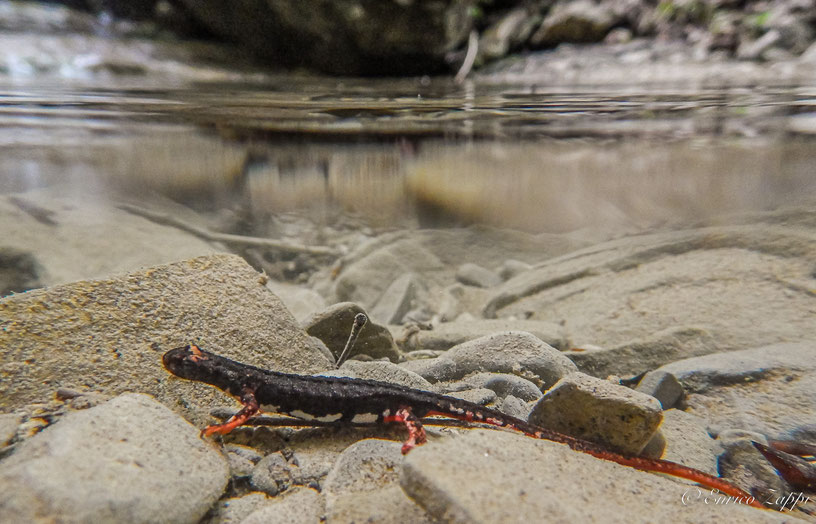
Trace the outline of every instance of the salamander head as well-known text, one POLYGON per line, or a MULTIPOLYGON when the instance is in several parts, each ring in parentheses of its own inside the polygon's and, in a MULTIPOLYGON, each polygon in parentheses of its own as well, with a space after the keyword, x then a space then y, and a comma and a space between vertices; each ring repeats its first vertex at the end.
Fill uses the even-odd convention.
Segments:
POLYGON ((215 386, 233 395, 239 395, 246 384, 249 370, 255 369, 201 349, 195 345, 188 345, 172 349, 163 355, 162 360, 165 367, 170 373, 181 378, 202 382, 215 386))
POLYGON ((163 355, 162 360, 165 367, 172 374, 182 378, 213 383, 207 378, 211 375, 213 368, 217 367, 221 358, 216 355, 203 351, 195 345, 187 345, 182 347, 174 348, 163 355))
POLYGON ((163 364, 169 371, 173 372, 178 369, 179 371, 183 368, 185 361, 196 363, 202 360, 206 360, 207 356, 199 347, 192 344, 172 349, 164 354, 162 358, 163 364))

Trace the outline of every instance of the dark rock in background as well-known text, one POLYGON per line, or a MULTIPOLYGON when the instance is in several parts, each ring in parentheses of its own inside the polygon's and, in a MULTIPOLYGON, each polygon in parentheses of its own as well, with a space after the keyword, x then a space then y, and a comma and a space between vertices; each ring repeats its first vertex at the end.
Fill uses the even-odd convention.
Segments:
MULTIPOLYGON (((335 304, 324 310, 313 314, 302 322, 302 327, 308 334, 321 340, 329 348, 336 358, 340 357, 347 342, 356 315, 365 312, 359 305, 348 302, 335 304)), ((399 351, 388 329, 369 320, 362 329, 356 342, 348 357, 363 355, 372 358, 387 358, 392 361, 399 361, 399 351)))
POLYGON ((268 65, 308 68, 331 74, 354 75, 402 75, 453 72, 460 67, 469 51, 474 53, 477 67, 524 50, 552 49, 566 43, 621 43, 637 37, 680 42, 693 49, 698 60, 716 60, 726 57, 755 61, 786 60, 804 54, 816 37, 816 6, 812 0, 793 0, 729 2, 713 1, 581 0, 510 0, 498 2, 483 0, 338 0, 331 2, 312 0, 243 0, 226 3, 215 0, 143 0, 132 3, 118 0, 64 0, 61 4, 98 15, 95 25, 103 30, 123 19, 138 22, 132 30, 157 34, 159 30, 185 37, 210 38, 238 44, 242 55, 250 54, 268 65), (472 30, 476 32, 475 46, 467 40, 472 30))
POLYGON ((601 41, 617 20, 611 9, 604 5, 591 0, 580 0, 575 2, 569 1, 560 1, 551 10, 538 29, 531 37, 530 44, 535 47, 548 47, 557 45, 561 43, 585 43, 601 41))
MULTIPOLYGON (((44 4, 62 4, 76 13, 70 16, 75 18, 84 16, 78 12, 90 13, 97 16, 96 24, 97 28, 101 28, 117 21, 140 22, 144 27, 137 28, 133 27, 137 32, 155 33, 159 28, 179 36, 201 38, 212 38, 213 34, 203 25, 177 0, 53 0, 42 2, 44 4)), ((24 4, 14 9, 25 9, 24 4)), ((20 31, 19 27, 11 30, 20 31)))
POLYGON ((5 248, 0 248, 0 297, 8 295, 14 292, 21 292, 40 287, 42 286, 39 279, 42 269, 37 262, 35 257, 30 253, 19 251, 15 249, 5 248))
POLYGON ((136 20, 149 19, 158 13, 159 5, 172 3, 165 0, 85 0, 85 4, 93 11, 108 12, 114 16, 136 20))
POLYGON ((228 40, 240 42, 263 58, 288 66, 305 66, 336 74, 397 74, 428 73, 441 70, 447 53, 461 46, 473 26, 472 8, 476 3, 471 0, 422 0, 414 2, 373 0, 324 2, 313 0, 298 0, 275 2, 253 0, 225 3, 218 0, 184 0, 184 4, 196 17, 216 34, 228 40))

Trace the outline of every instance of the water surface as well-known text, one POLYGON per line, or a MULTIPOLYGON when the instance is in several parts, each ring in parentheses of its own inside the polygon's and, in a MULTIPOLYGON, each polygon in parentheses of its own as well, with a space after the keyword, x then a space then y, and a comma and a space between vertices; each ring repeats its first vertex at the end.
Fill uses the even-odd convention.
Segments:
POLYGON ((807 86, 687 87, 678 85, 553 87, 528 85, 484 85, 468 81, 461 86, 439 79, 372 80, 322 79, 288 74, 252 84, 196 84, 168 88, 22 83, 0 87, 0 183, 6 193, 59 184, 79 190, 102 186, 160 192, 198 208, 239 207, 260 213, 332 208, 359 214, 385 225, 418 219, 420 224, 481 222, 536 231, 564 231, 613 225, 647 227, 671 221, 771 208, 813 193, 813 180, 816 89, 807 86))

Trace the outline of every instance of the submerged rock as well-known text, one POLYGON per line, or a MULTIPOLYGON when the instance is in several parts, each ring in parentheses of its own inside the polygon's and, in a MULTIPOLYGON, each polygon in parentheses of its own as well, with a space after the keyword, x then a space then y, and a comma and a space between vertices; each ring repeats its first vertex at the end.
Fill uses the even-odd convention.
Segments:
POLYGON ((135 394, 125 394, 95 408, 72 413, 34 437, 21 444, 12 456, 2 461, 0 469, 0 522, 32 522, 44 519, 65 522, 197 522, 217 500, 227 483, 228 467, 224 458, 217 450, 200 440, 197 429, 148 396, 135 394))
POLYGON ((501 279, 495 272, 473 263, 467 263, 459 266, 456 273, 456 279, 461 283, 466 285, 484 288, 488 288, 496 285, 500 283, 501 279))
POLYGON ((816 406, 813 401, 816 396, 816 344, 804 342, 798 343, 778 344, 739 351, 713 354, 689 359, 663 366, 661 370, 674 374, 687 390, 686 403, 688 411, 704 419, 710 431, 715 434, 727 429, 741 429, 760 432, 770 437, 784 439, 801 428, 811 425, 816 417, 816 406))
POLYGON ((812 261, 816 255, 816 232, 806 227, 781 227, 764 223, 649 234, 610 241, 544 262, 495 288, 484 310, 486 317, 524 316, 564 323, 563 330, 577 349, 585 345, 601 346, 607 350, 569 354, 583 371, 604 378, 607 374, 634 375, 686 357, 794 340, 805 340, 816 337, 816 326, 811 312, 816 305, 816 297, 812 292, 812 261))
POLYGON ((568 344, 562 328, 554 323, 542 320, 478 319, 473 320, 461 320, 443 323, 429 330, 417 330, 406 339, 406 346, 413 347, 423 350, 447 350, 457 345, 482 337, 505 331, 521 331, 532 334, 544 342, 558 349, 566 349, 568 344))
POLYGON ((529 333, 518 331, 506 331, 484 336, 455 346, 436 359, 410 361, 403 364, 404 367, 417 373, 430 382, 449 381, 457 380, 472 373, 483 372, 510 373, 529 380, 541 389, 546 389, 563 377, 577 370, 574 364, 559 351, 529 333))
POLYGON ((456 391, 462 391, 468 389, 487 389, 492 391, 498 396, 502 398, 511 395, 523 401, 538 400, 542 395, 540 389, 530 381, 516 375, 504 373, 477 373, 467 377, 460 381, 450 384, 437 384, 437 390, 441 389, 449 394, 456 391))
POLYGON ((22 421, 22 416, 12 413, 8 413, 6 414, 0 414, 0 449, 1 449, 12 441, 16 434, 18 427, 22 421))
POLYGON ((419 375, 390 362, 363 362, 352 360, 345 362, 338 370, 321 373, 322 376, 332 376, 357 378, 391 383, 422 390, 427 390, 431 388, 431 384, 419 375))
MULTIPOLYGON (((330 350, 334 354, 335 358, 339 358, 349 338, 355 317, 359 313, 365 314, 364 310, 358 305, 350 302, 343 302, 331 306, 304 319, 302 325, 308 334, 321 340, 330 350)), ((369 318, 367 322, 362 329, 354 346, 347 358, 361 355, 365 355, 372 358, 387 358, 393 362, 400 360, 400 353, 389 330, 385 327, 377 324, 369 318)))
POLYGON ((524 420, 528 418, 532 407, 531 405, 516 397, 508 394, 497 408, 500 411, 508 415, 524 420))
POLYGON ((19 251, 15 249, 4 248, 0 248, 0 297, 8 295, 14 292, 21 292, 40 287, 43 285, 40 279, 40 274, 42 270, 35 257, 30 253, 19 251))
POLYGON ((485 388, 475 388, 471 389, 466 389, 449 392, 446 395, 456 398, 475 404, 484 406, 493 403, 497 400, 497 395, 493 390, 485 388))
POLYGON ((662 412, 659 402, 653 397, 610 382, 579 373, 574 373, 563 378, 545 393, 532 410, 529 419, 531 423, 583 439, 596 442, 625 454, 638 455, 646 445, 662 421, 662 412))
POLYGON ((400 482, 405 492, 434 518, 446 522, 466 523, 477 522, 537 522, 544 516, 551 521, 576 522, 625 522, 629 523, 726 521, 735 523, 784 522, 788 516, 739 505, 704 504, 701 498, 684 498, 684 493, 695 494, 697 487, 688 485, 661 476, 642 472, 570 450, 567 446, 498 431, 472 430, 448 439, 418 448, 407 455, 400 482))
POLYGON ((137 271, 127 275, 94 281, 82 281, 11 296, 0 300, 0 346, 5 348, 0 357, 0 392, 0 408, 8 410, 51 397, 59 387, 109 394, 133 391, 151 393, 167 405, 184 412, 200 425, 210 420, 205 415, 216 401, 224 402, 224 394, 210 386, 174 378, 162 367, 161 356, 170 349, 193 342, 208 350, 246 363, 288 372, 315 373, 331 367, 328 359, 312 344, 280 301, 265 287, 259 274, 236 255, 213 255, 137 271))
POLYGON ((420 285, 416 276, 412 274, 408 273, 396 279, 385 291, 371 311, 372 318, 383 322, 387 324, 400 324, 405 316, 411 309, 420 285))
POLYGON ((646 374, 636 387, 636 391, 647 394, 654 397, 660 402, 663 409, 667 410, 673 407, 683 398, 684 392, 683 387, 674 375, 664 370, 656 370, 646 374))
POLYGON ((241 522, 251 513, 268 503, 269 500, 264 493, 253 492, 243 496, 230 498, 219 501, 217 506, 210 515, 209 523, 228 524, 237 524, 241 522))
MULTIPOLYGON (((434 313, 442 313, 441 295, 455 280, 456 268, 466 262, 490 267, 510 253, 520 261, 531 263, 547 257, 563 254, 584 243, 558 235, 534 235, 516 231, 479 227, 454 229, 407 231, 385 234, 360 246, 342 259, 339 273, 335 277, 326 272, 316 275, 314 288, 331 302, 352 301, 369 310, 377 304, 391 285, 406 274, 415 274, 421 281, 423 289, 417 291, 416 301, 434 313)), ((452 293, 459 303, 445 313, 448 321, 464 311, 476 312, 479 307, 468 308, 466 292, 461 289, 452 293)))
POLYGON ((305 488, 299 488, 288 493, 284 496, 270 500, 241 521, 244 524, 311 524, 322 521, 325 513, 325 501, 319 493, 311 489, 305 488))
POLYGON ((671 328, 609 348, 576 349, 564 352, 583 372, 600 377, 611 375, 630 375, 644 372, 674 361, 699 355, 704 355, 716 351, 717 343, 711 333, 701 327, 689 327, 671 328))
POLYGON ((40 190, 0 197, 0 235, 3 239, 0 249, 0 290, 4 296, 9 291, 21 292, 36 288, 93 278, 98 278, 182 259, 213 254, 223 250, 184 231, 155 223, 117 208, 98 195, 88 196, 81 200, 68 196, 64 187, 50 190, 40 190), (2 280, 12 276, 6 271, 12 271, 15 276, 8 284, 2 280))
POLYGON ((250 476, 257 463, 261 460, 262 456, 252 448, 235 444, 228 444, 224 449, 229 465, 230 471, 230 475, 234 481, 242 481, 250 476))
POLYGON ((503 262, 498 271, 501 279, 505 281, 531 269, 532 266, 524 262, 513 259, 508 259, 503 262))
POLYGON ((705 428, 703 420, 696 416, 677 409, 668 409, 663 412, 663 418, 660 428, 666 442, 663 459, 683 464, 700 470, 715 476, 719 475, 717 457, 722 450, 720 444, 709 435, 705 428))
POLYGON ((282 492, 287 490, 293 483, 291 466, 281 453, 271 453, 259 461, 251 473, 251 486, 255 489, 271 496, 275 496, 282 492))
POLYGON ((284 304, 287 308, 298 321, 301 321, 313 314, 325 309, 327 305, 325 299, 313 290, 300 286, 269 280, 266 285, 284 304))
POLYGON ((761 500, 768 500, 775 497, 792 492, 790 488, 773 467, 765 458, 760 451, 755 448, 751 441, 759 442, 767 445, 767 441, 762 434, 751 431, 734 430, 736 431, 726 431, 719 435, 717 442, 722 446, 723 452, 719 457, 718 468, 722 476, 748 492, 753 493, 761 500))
POLYGON ((399 479, 403 461, 399 443, 370 439, 358 442, 349 447, 341 453, 326 479, 323 488, 326 499, 328 520, 339 522, 377 522, 394 523, 431 521, 424 511, 399 488, 399 479))

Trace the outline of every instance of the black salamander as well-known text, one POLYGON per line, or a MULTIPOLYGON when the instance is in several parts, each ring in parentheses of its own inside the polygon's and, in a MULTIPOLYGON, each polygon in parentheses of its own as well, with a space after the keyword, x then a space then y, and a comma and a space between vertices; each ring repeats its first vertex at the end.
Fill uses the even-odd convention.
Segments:
POLYGON ((687 466, 664 460, 622 455, 596 444, 540 427, 492 409, 452 397, 383 382, 339 377, 308 376, 271 371, 244 364, 204 351, 193 344, 169 350, 163 357, 163 364, 169 372, 181 378, 210 384, 237 398, 243 405, 242 409, 223 424, 212 425, 202 430, 202 435, 226 434, 261 412, 283 413, 300 419, 330 422, 398 422, 406 425, 409 435, 402 447, 403 454, 427 441, 420 417, 440 416, 512 429, 533 437, 565 444, 574 450, 641 470, 662 473, 691 480, 734 497, 742 502, 759 508, 763 507, 754 497, 724 480, 687 466))

